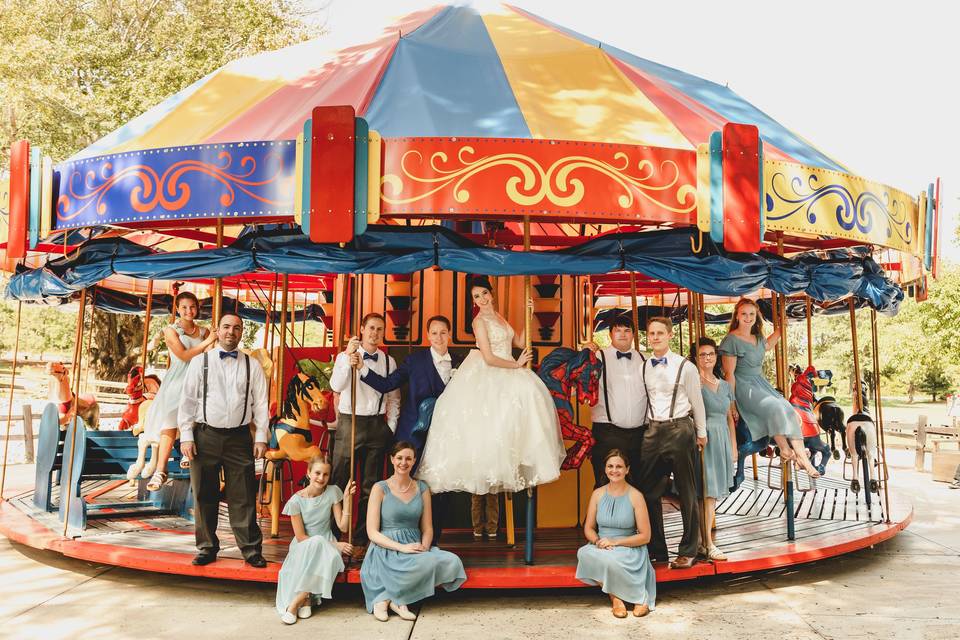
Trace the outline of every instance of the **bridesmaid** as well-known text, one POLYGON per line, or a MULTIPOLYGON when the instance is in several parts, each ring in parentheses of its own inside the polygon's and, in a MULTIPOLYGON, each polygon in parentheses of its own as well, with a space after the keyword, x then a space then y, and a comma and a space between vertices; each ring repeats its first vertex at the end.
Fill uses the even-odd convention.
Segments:
POLYGON ((774 348, 780 337, 780 329, 775 330, 769 337, 764 338, 762 325, 763 321, 753 300, 742 298, 735 305, 728 335, 723 339, 719 347, 724 375, 736 398, 735 418, 742 417, 750 433, 752 441, 771 436, 779 447, 783 460, 796 460, 813 479, 821 475, 810 463, 803 442, 799 419, 792 405, 763 377, 762 366, 765 353, 774 348))
POLYGON ((629 468, 624 454, 618 449, 612 449, 605 457, 605 471, 609 483, 595 490, 591 496, 584 526, 584 534, 588 543, 579 549, 576 577, 586 584, 597 585, 611 598, 613 616, 625 619, 627 613, 624 601, 634 603, 633 616, 644 617, 655 608, 656 578, 646 546, 650 539, 651 529, 644 498, 641 493, 627 483, 629 468))
POLYGON ((375 484, 370 495, 367 516, 367 530, 370 542, 360 572, 367 610, 378 620, 387 622, 389 609, 405 620, 413 620, 417 617, 408 609, 408 605, 433 595, 438 585, 449 591, 457 590, 467 579, 461 560, 455 555, 431 545, 433 536, 430 489, 425 482, 413 479, 410 474, 416 460, 415 446, 402 440, 393 446, 390 459, 395 472, 391 477, 375 484))
MULTIPOLYGON (((734 414, 735 400, 728 384, 720 376, 717 347, 714 340, 703 337, 691 348, 692 358, 699 369, 702 395, 706 412, 707 426, 707 442, 704 454, 704 473, 706 481, 705 506, 704 518, 707 523, 713 523, 717 503, 729 495, 729 488, 734 480, 734 466, 738 455, 736 441, 734 414)), ((701 554, 714 561, 723 561, 728 558, 713 542, 711 527, 706 527, 706 538, 701 541, 701 554)))
MULTIPOLYGON (((202 353, 215 343, 217 338, 215 333, 196 324, 195 320, 199 314, 199 301, 192 292, 182 292, 175 297, 174 305, 178 318, 171 324, 165 327, 162 334, 170 355, 170 366, 163 378, 160 388, 147 412, 144 422, 145 439, 149 442, 159 442, 158 451, 143 470, 141 476, 149 479, 147 490, 158 491, 167 480, 167 463, 177 435, 177 416, 183 383, 190 360, 202 353)), ((136 464, 128 470, 128 478, 133 479, 140 472, 136 464)), ((189 463, 184 459, 181 463, 186 467, 189 463)))
POLYGON ((321 605, 321 598, 331 598, 332 585, 344 566, 341 554, 352 554, 352 544, 337 541, 331 530, 331 518, 335 519, 339 530, 346 530, 351 508, 354 486, 352 481, 347 482, 346 495, 335 485, 330 485, 331 465, 325 455, 317 455, 308 462, 308 486, 293 495, 284 507, 283 514, 290 516, 294 534, 279 574, 276 602, 276 610, 285 624, 294 624, 298 619, 312 616, 311 599, 316 606, 321 605))

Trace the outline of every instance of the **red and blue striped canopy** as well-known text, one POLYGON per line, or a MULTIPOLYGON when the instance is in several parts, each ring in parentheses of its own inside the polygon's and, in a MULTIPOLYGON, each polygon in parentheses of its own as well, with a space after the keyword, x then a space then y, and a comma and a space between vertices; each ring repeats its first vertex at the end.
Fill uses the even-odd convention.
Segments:
POLYGON ((256 140, 289 140, 296 136, 313 106, 349 104, 385 137, 434 136, 507 137, 611 142, 692 149, 729 121, 758 125, 768 159, 783 159, 840 171, 845 168, 726 87, 614 48, 514 7, 441 6, 408 15, 386 28, 374 27, 364 34, 351 30, 233 62, 189 86, 80 152, 76 158, 162 147, 256 140))

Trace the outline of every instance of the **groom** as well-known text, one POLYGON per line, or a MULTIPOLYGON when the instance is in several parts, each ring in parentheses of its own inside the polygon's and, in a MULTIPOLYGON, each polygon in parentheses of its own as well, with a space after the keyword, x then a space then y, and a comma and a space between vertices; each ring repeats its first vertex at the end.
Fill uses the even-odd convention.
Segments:
MULTIPOLYGON (((418 461, 425 445, 426 434, 413 432, 413 427, 417 423, 420 403, 427 398, 438 398, 449 382, 455 370, 463 360, 448 351, 452 324, 445 316, 439 315, 430 318, 427 322, 428 339, 431 345, 429 349, 412 352, 397 369, 385 377, 373 371, 362 362, 356 353, 351 363, 358 368, 361 380, 367 385, 384 394, 400 388, 403 384, 410 383, 406 400, 402 403, 395 436, 397 441, 406 441, 415 445, 418 461)), ((436 494, 432 496, 433 508, 434 539, 438 541, 441 531, 441 519, 446 494, 436 494)))

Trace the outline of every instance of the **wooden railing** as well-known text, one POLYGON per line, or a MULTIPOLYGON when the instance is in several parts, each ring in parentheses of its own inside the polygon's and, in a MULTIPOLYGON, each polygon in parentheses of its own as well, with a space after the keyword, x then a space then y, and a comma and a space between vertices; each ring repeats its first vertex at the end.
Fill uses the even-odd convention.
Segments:
MULTIPOLYGON (((12 416, 11 427, 11 432, 15 432, 15 426, 18 422, 23 425, 21 433, 11 433, 9 440, 13 442, 22 440, 24 444, 25 462, 29 464, 35 462, 35 442, 38 437, 34 429, 34 420, 39 421, 40 415, 35 416, 31 405, 23 404, 21 416, 12 416)), ((100 413, 100 420, 118 419, 123 415, 123 411, 100 413)), ((7 438, 4 432, 0 432, 0 443, 5 443, 7 438)), ((0 418, 0 424, 5 432, 6 423, 5 418, 0 418)))

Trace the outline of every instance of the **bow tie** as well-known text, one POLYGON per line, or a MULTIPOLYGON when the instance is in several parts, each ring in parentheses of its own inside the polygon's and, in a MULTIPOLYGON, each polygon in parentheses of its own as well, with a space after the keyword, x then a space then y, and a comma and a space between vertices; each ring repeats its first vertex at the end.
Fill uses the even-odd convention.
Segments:
POLYGON ((372 360, 378 363, 378 359, 379 353, 374 353, 372 354, 364 352, 363 356, 363 360, 372 360))
POLYGON ((655 367, 661 364, 666 365, 667 363, 667 358, 668 357, 664 356, 659 358, 651 358, 650 361, 653 367, 655 367))
POLYGON ((616 356, 618 360, 624 358, 629 359, 627 360, 632 360, 632 353, 630 352, 626 352, 616 351, 616 356))
POLYGON ((226 358, 230 358, 237 359, 238 357, 238 351, 220 351, 219 355, 221 360, 226 358))
POLYGON ((450 362, 452 361, 451 357, 449 353, 448 353, 441 356, 437 356, 437 361, 440 362, 450 362))

